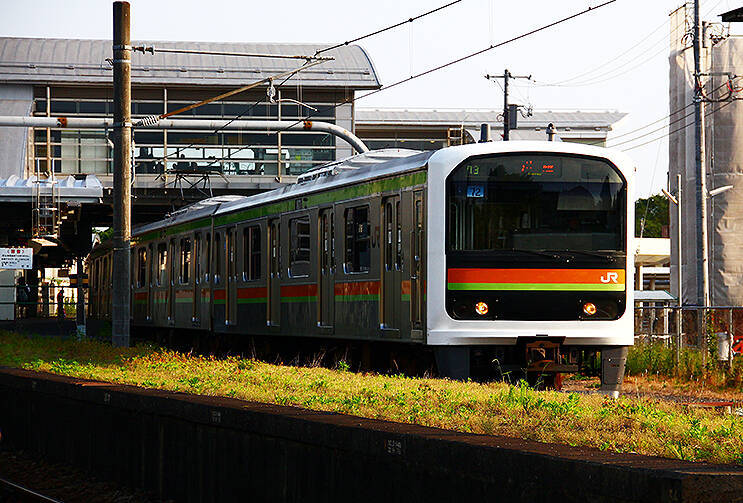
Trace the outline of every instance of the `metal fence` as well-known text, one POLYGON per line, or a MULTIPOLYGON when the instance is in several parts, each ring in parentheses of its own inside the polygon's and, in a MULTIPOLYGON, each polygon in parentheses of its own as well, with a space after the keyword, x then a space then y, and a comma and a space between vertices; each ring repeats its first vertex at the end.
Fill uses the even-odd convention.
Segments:
POLYGON ((635 307, 635 342, 661 342, 667 345, 676 347, 678 351, 688 346, 708 350, 714 350, 718 360, 732 362, 734 355, 743 353, 743 307, 731 306, 700 307, 694 306, 676 307, 644 307, 635 307))
MULTIPOLYGON (((51 284, 33 285, 19 285, 0 285, 0 320, 15 320, 31 318, 51 318, 76 319, 78 307, 78 286, 71 286, 51 284)), ((84 309, 86 302, 87 287, 83 292, 83 298, 80 307, 84 309)))

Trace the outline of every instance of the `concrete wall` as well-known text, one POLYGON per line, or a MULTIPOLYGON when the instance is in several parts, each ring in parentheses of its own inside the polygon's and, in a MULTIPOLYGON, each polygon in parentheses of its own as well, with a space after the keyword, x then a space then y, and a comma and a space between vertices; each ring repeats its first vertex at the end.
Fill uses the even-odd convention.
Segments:
MULTIPOLYGON (((26 150, 28 135, 28 129, 15 127, 0 127, 0 178, 7 178, 12 175, 16 175, 21 178, 25 178, 26 150)), ((33 85, 24 85, 0 84, 0 115, 25 116, 30 115, 33 102, 33 85)))
POLYGON ((120 386, 12 369, 0 369, 0 424, 5 449, 30 449, 53 461, 60 461, 89 469, 100 478, 153 491, 161 497, 181 502, 202 501, 327 502, 331 501, 411 503, 445 501, 608 502, 743 501, 743 467, 710 465, 524 441, 505 437, 475 435, 294 408, 120 386))

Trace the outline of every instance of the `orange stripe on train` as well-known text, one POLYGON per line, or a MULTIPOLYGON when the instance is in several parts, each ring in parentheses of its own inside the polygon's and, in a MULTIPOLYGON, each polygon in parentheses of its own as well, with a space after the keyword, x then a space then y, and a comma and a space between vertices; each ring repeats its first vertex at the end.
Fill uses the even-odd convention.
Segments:
POLYGON ((448 270, 448 283, 539 283, 576 284, 599 284, 611 283, 625 284, 625 271, 620 269, 495 269, 473 268, 454 268, 448 270))

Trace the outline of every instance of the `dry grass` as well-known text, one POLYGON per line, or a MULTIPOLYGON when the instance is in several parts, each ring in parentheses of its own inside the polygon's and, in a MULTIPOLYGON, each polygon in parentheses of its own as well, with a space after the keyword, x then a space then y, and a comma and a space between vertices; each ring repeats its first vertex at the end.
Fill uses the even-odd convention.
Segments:
POLYGON ((246 400, 307 408, 477 433, 506 435, 539 441, 591 447, 618 452, 632 452, 698 461, 743 463, 743 418, 699 410, 688 410, 675 403, 653 401, 648 398, 608 400, 596 395, 536 391, 523 384, 456 382, 443 379, 425 379, 352 373, 344 370, 273 365, 249 359, 233 358, 219 359, 189 355, 148 346, 121 349, 93 340, 76 341, 23 336, 0 332, 0 365, 46 371, 69 376, 198 394, 233 397, 246 400))

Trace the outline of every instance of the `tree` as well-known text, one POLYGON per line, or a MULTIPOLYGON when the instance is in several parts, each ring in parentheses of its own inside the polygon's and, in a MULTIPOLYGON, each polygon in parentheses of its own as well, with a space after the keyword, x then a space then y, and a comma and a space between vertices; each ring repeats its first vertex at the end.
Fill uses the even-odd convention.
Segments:
POLYGON ((662 226, 669 226, 669 201, 661 194, 657 194, 649 197, 637 199, 635 203, 635 234, 638 238, 643 228, 642 223, 643 217, 645 220, 644 231, 641 237, 654 237, 658 238, 662 237, 662 226))

